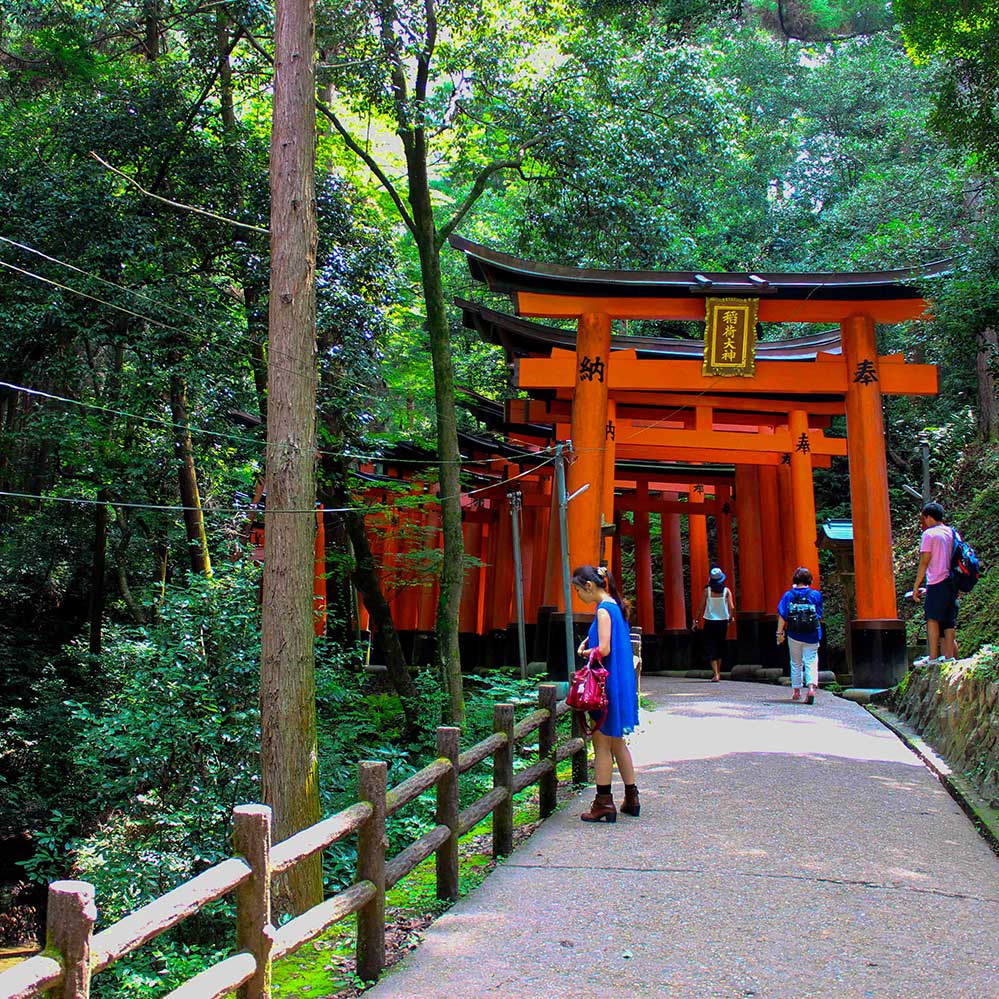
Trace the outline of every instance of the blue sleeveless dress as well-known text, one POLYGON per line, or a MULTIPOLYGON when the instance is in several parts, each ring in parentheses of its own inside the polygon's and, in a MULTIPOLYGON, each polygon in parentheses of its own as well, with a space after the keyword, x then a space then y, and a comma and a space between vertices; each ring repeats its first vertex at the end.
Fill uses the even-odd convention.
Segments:
MULTIPOLYGON (((601 733, 610 737, 620 737, 633 731, 638 726, 638 706, 637 687, 629 628, 620 608, 614 600, 606 600, 597 605, 609 613, 611 620, 611 632, 610 655, 603 660, 603 666, 608 672, 606 687, 609 703, 607 716, 600 728, 601 733)), ((598 622, 595 614, 588 633, 588 648, 599 646, 598 622)))

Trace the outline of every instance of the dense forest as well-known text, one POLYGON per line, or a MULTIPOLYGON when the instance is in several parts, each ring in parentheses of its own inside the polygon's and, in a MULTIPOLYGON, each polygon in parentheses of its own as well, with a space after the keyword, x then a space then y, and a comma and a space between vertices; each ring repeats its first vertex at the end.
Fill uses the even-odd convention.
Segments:
MULTIPOLYGON (((357 757, 387 759, 392 784, 433 754, 433 727, 444 718, 486 732, 488 697, 520 689, 504 676, 461 678, 456 615, 463 570, 458 506, 441 503, 444 541, 436 664, 373 690, 362 668, 367 648, 352 624, 353 588, 374 601, 356 467, 403 443, 427 450, 444 497, 458 497, 463 483, 457 430, 481 430, 459 402, 463 389, 494 400, 511 395, 503 353, 463 327, 455 296, 510 307, 476 287, 446 239, 453 232, 529 259, 577 266, 652 270, 869 271, 949 260, 945 276, 930 281, 931 321, 880 328, 883 349, 940 366, 939 396, 885 402, 900 589, 912 583, 918 505, 903 488, 920 482, 920 443, 930 444, 933 489, 989 565, 999 553, 999 353, 999 60, 994 3, 672 0, 657 3, 442 0, 318 3, 316 103, 316 499, 329 510, 330 619, 314 650, 321 810, 334 811, 350 792, 357 757)), ((297 360, 269 344, 269 151, 274 83, 273 9, 257 0, 8 0, 0 11, 0 824, 0 940, 33 935, 39 885, 70 874, 95 882, 105 924, 225 856, 232 805, 260 799, 260 565, 249 556, 247 517, 267 465, 268 374, 297 360)), ((142 995, 149 982, 176 982, 221 945, 207 916, 193 931, 106 976, 100 995, 142 995)), ((999 583, 987 575, 962 606, 962 654, 999 642, 999 583)), ((818 518, 850 518, 845 459, 816 475, 818 518)), ((327 886, 352 876, 348 849, 324 858, 327 886)), ((699 337, 683 324, 632 323, 629 332, 699 337)), ((796 333, 763 324, 762 338, 796 333)))

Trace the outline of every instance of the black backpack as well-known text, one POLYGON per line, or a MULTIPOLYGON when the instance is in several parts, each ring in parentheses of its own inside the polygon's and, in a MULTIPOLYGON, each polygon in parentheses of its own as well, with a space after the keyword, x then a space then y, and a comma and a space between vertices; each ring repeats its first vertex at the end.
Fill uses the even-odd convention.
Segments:
POLYGON ((808 632, 817 630, 819 620, 816 607, 807 597, 795 595, 792 590, 791 600, 788 606, 786 619, 788 627, 792 630, 799 632, 808 632))
POLYGON ((964 541, 956 530, 952 528, 953 542, 950 573, 950 578, 959 592, 966 593, 972 589, 978 580, 980 573, 980 563, 973 549, 964 541))

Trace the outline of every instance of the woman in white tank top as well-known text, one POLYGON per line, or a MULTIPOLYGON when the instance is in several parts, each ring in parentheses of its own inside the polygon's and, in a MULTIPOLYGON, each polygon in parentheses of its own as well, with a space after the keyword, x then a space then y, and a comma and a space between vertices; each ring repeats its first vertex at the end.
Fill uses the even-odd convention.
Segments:
POLYGON ((695 629, 700 625, 703 629, 705 652, 713 670, 712 682, 720 682, 722 654, 729 622, 734 615, 734 602, 731 591, 724 585, 725 575, 721 568, 713 567, 709 574, 709 584, 705 587, 700 608, 694 618, 693 625, 695 629))

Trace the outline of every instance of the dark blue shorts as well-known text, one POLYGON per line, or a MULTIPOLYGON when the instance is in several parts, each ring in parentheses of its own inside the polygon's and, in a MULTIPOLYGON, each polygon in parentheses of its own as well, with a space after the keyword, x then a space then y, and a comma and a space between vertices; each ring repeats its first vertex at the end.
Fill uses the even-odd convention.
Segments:
POLYGON ((933 620, 938 622, 942 630, 952 629, 956 626, 957 608, 957 590, 951 580, 947 579, 935 584, 927 585, 924 600, 924 614, 925 620, 933 620))

